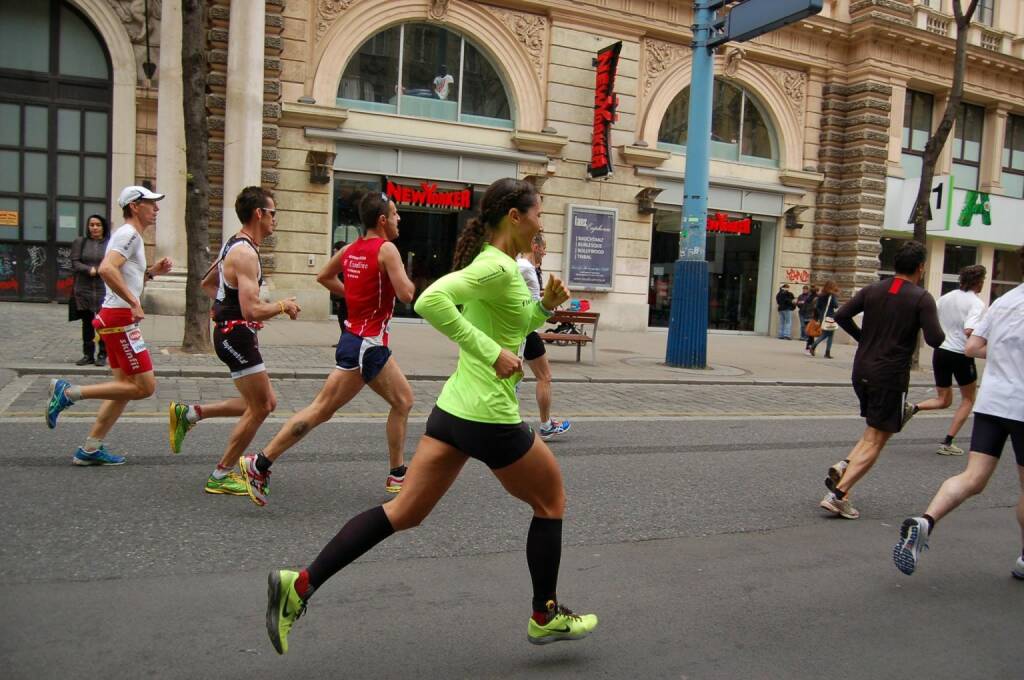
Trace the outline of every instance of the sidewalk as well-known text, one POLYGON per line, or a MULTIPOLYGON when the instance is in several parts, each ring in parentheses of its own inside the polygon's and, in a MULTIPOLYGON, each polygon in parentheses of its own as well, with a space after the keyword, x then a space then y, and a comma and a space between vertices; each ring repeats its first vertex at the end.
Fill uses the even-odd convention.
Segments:
MULTIPOLYGON (((668 332, 661 330, 630 332, 599 329, 596 366, 589 363, 590 349, 584 348, 580 364, 575 362, 576 348, 547 345, 555 381, 576 382, 810 385, 849 384, 854 345, 834 344, 832 360, 822 358, 821 347, 816 359, 803 354, 803 343, 759 336, 710 333, 708 340, 708 369, 679 369, 663 365, 668 332)), ((106 374, 106 368, 73 366, 81 355, 79 322, 67 322, 67 306, 55 304, 0 303, 0 366, 21 374, 72 375, 106 374)), ((339 332, 337 322, 273 319, 260 333, 261 350, 271 375, 276 378, 322 378, 334 364, 334 348, 339 332)), ((396 360, 410 379, 443 380, 454 370, 458 347, 423 322, 398 320, 392 325, 391 344, 396 360)), ((182 317, 148 316, 142 323, 143 334, 151 349, 157 376, 227 377, 226 369, 214 355, 187 355, 178 350, 183 330, 182 317)), ((931 349, 926 347, 921 351, 921 365, 929 370, 914 371, 911 381, 915 386, 932 386, 931 349)))

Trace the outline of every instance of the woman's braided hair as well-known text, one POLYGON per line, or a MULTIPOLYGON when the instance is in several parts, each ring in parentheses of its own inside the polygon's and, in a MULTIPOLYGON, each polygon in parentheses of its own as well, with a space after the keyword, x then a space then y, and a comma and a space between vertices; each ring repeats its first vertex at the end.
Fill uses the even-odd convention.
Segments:
POLYGON ((511 209, 515 208, 521 212, 525 212, 537 203, 537 190, 533 185, 527 182, 510 178, 505 178, 496 181, 489 186, 484 195, 481 204, 480 215, 471 219, 460 234, 455 246, 452 269, 457 270, 465 267, 478 255, 488 236, 488 231, 496 228, 511 209))

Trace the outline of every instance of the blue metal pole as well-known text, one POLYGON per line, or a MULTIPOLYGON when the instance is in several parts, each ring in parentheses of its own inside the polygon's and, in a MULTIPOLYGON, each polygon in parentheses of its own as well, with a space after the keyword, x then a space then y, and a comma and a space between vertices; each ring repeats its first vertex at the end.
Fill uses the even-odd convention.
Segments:
POLYGON ((695 18, 692 69, 688 118, 688 129, 679 259, 675 263, 666 362, 670 366, 689 368, 706 368, 708 313, 708 266, 706 260, 707 201, 709 189, 709 157, 712 114, 713 80, 713 48, 708 47, 716 17, 716 10, 708 8, 714 0, 695 0, 695 18))

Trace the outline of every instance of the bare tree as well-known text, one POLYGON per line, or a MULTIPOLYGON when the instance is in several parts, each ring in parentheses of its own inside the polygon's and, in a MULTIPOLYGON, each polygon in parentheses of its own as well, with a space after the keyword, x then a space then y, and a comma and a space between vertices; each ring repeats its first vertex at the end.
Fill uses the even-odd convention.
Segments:
POLYGON ((210 335, 210 300, 201 288, 201 279, 210 266, 209 239, 209 205, 210 185, 208 173, 209 140, 206 105, 208 70, 206 54, 207 17, 206 0, 182 0, 183 21, 182 42, 183 91, 187 167, 188 171, 185 220, 187 244, 187 264, 185 320, 182 348, 187 353, 212 353, 212 346, 210 335))
POLYGON ((930 217, 930 196, 937 161, 952 129, 962 100, 966 65, 967 32, 980 0, 971 0, 966 10, 962 9, 961 0, 951 0, 957 29, 953 82, 948 101, 941 122, 926 144, 923 155, 923 161, 919 187, 913 211, 914 239, 922 244, 926 244, 927 223, 930 217))

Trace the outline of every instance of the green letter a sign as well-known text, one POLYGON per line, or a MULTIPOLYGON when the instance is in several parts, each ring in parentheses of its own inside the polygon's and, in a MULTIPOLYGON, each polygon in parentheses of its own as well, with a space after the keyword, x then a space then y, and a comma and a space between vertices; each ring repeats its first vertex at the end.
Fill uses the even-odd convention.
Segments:
POLYGON ((966 196, 965 203, 957 222, 958 226, 965 227, 971 227, 975 215, 981 215, 983 224, 987 226, 991 226, 990 200, 988 194, 979 192, 972 190, 968 190, 966 196))

